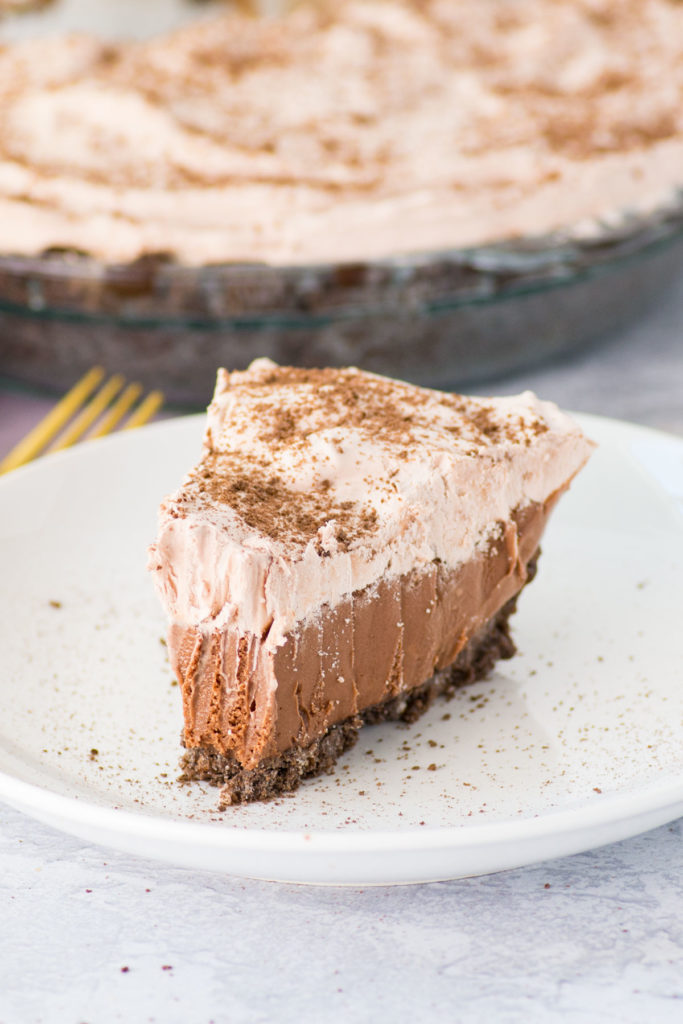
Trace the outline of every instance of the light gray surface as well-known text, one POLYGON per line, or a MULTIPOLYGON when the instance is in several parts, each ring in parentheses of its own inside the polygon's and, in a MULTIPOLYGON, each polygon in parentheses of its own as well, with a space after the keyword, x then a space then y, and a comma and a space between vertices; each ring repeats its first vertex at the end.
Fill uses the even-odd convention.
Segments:
POLYGON ((550 864, 477 879, 402 888, 324 889, 239 881, 153 865, 59 837, 13 813, 0 812, 0 849, 3 947, 0 962, 0 1019, 4 1021, 86 1022, 262 1022, 385 1021, 482 1022, 602 1021, 617 1024, 681 1020, 683 931, 681 908, 681 824, 665 827, 637 839, 550 864))
POLYGON ((234 880, 155 865, 83 845, 5 811, 0 813, 0 891, 3 906, 0 969, 0 1019, 9 1022, 217 1022, 427 1021, 434 1022, 611 1022, 680 1021, 683 1008, 683 924, 681 889, 681 823, 635 839, 546 865, 475 879, 400 888, 354 889, 300 887, 234 880))
POLYGON ((633 421, 683 435, 683 278, 677 288, 668 294, 658 307, 633 327, 560 363, 521 373, 491 384, 491 393, 513 393, 529 387, 544 398, 554 400, 565 408, 633 421))
MULTIPOLYGON (((170 868, 92 847, 37 824, 15 812, 0 807, 0 1023, 44 1022, 59 1024, 126 1022, 310 1022, 328 1021, 525 1022, 607 1022, 680 1021, 683 1017, 683 853, 681 822, 622 843, 560 861, 489 877, 413 887, 358 890, 306 888, 242 881, 170 868)), ((564 364, 511 378, 487 389, 504 392, 530 387, 575 409, 607 414, 683 433, 683 284, 639 327, 564 364)))

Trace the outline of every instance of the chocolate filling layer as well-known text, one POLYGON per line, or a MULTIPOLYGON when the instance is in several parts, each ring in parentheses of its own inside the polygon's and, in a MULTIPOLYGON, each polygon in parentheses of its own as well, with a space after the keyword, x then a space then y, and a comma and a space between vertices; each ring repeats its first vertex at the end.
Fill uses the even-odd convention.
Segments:
POLYGON ((351 595, 335 607, 324 607, 317 619, 287 637, 281 646, 270 652, 260 638, 223 629, 204 634, 196 627, 171 629, 169 645, 183 693, 186 753, 183 758, 185 778, 200 778, 224 787, 224 803, 261 799, 295 788, 302 778, 328 770, 343 750, 354 742, 360 725, 389 718, 414 718, 426 708, 435 695, 483 676, 497 660, 515 652, 506 627, 518 593, 534 572, 537 547, 556 494, 545 505, 534 504, 516 512, 509 523, 503 524, 486 553, 451 571, 438 562, 351 595))
MULTIPOLYGON (((516 650, 509 634, 508 620, 515 609, 515 596, 496 614, 491 622, 472 639, 458 655, 453 665, 436 673, 424 683, 329 727, 324 734, 305 747, 297 743, 281 754, 263 759, 256 768, 246 769, 233 757, 220 754, 211 748, 199 747, 188 749, 181 759, 182 773, 180 781, 202 780, 222 787, 219 808, 224 810, 228 805, 269 799, 296 789, 304 779, 331 771, 338 758, 357 741, 359 728, 391 720, 415 721, 427 710, 437 696, 452 694, 456 688, 476 681, 486 676, 498 660, 512 657, 516 650)), ((527 582, 534 576, 536 565, 535 557, 527 566, 527 582)))

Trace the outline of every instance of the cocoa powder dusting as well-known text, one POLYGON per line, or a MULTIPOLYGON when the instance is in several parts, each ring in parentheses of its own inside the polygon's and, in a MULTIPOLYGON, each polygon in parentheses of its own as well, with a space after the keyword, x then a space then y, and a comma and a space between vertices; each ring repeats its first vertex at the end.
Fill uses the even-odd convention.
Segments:
POLYGON ((215 503, 231 507, 247 528, 290 545, 305 545, 317 536, 323 527, 332 526, 315 544, 322 557, 371 536, 378 528, 378 513, 369 501, 338 499, 329 461, 313 454, 312 440, 324 433, 327 449, 344 459, 346 439, 353 435, 355 445, 366 443, 386 452, 389 463, 395 464, 384 480, 367 479, 367 488, 385 485, 387 495, 395 492, 394 476, 423 442, 422 432, 429 431, 432 438, 442 430, 444 450, 453 450, 454 442, 461 442, 460 455, 471 458, 503 442, 530 444, 533 437, 549 429, 543 422, 502 417, 484 400, 435 392, 353 370, 278 367, 260 375, 232 376, 229 387, 236 393, 236 411, 221 439, 211 438, 211 447, 190 477, 190 486, 178 501, 177 514, 181 515, 191 507, 215 503), (259 454, 239 442, 240 430, 254 430, 259 454), (300 481, 313 479, 313 485, 304 486, 300 481))
POLYGON ((305 544, 316 535, 319 529, 333 519, 337 524, 336 541, 345 550, 350 543, 349 536, 364 536, 376 530, 377 517, 373 508, 348 502, 335 503, 329 496, 329 487, 304 494, 290 487, 277 475, 264 477, 262 468, 245 466, 241 457, 213 453, 207 456, 195 478, 201 493, 214 501, 228 505, 236 511, 246 526, 274 539, 282 540, 292 544, 305 544))

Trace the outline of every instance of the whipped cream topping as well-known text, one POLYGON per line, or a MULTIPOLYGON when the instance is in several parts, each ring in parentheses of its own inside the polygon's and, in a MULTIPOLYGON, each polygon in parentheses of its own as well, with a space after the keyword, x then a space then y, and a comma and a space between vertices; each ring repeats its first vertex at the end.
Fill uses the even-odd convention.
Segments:
POLYGON ((438 561, 453 569, 486 550, 512 514, 532 502, 543 503, 567 485, 589 457, 592 446, 569 416, 528 392, 507 398, 470 398, 424 389, 357 370, 309 370, 278 367, 268 359, 258 359, 244 372, 219 371, 215 396, 209 408, 202 457, 178 491, 161 505, 158 539, 150 550, 150 568, 171 621, 182 626, 198 626, 207 632, 227 627, 259 636, 270 650, 281 644, 288 633, 346 595, 438 561))
POLYGON ((34 255, 52 247, 75 249, 114 263, 149 253, 169 253, 190 264, 253 260, 279 264, 351 260, 492 242, 555 231, 590 233, 628 212, 646 212, 672 201, 683 181, 683 5, 671 0, 350 0, 342 4, 299 6, 278 21, 227 13, 146 42, 110 44, 79 35, 0 46, 0 251, 34 255))

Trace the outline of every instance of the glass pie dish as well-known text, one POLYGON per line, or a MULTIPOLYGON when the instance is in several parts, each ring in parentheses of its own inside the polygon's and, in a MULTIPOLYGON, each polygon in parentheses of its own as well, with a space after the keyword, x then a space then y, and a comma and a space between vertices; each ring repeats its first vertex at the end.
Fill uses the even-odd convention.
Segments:
POLYGON ((62 390, 94 363, 163 389, 174 404, 204 405, 210 397, 217 365, 242 368, 254 357, 266 355, 286 365, 355 365, 429 385, 470 386, 592 343, 646 311, 683 270, 683 197, 647 216, 634 217, 583 238, 555 236, 378 260, 288 267, 235 263, 190 268, 163 256, 148 256, 126 265, 110 265, 72 252, 50 252, 37 257, 0 256, 0 374, 40 387, 62 390))

